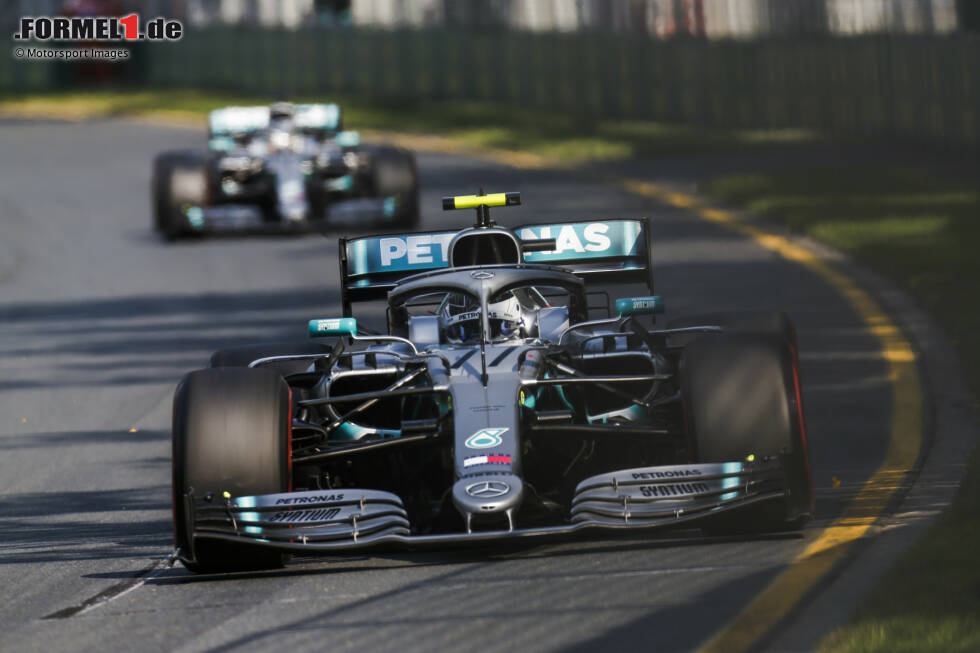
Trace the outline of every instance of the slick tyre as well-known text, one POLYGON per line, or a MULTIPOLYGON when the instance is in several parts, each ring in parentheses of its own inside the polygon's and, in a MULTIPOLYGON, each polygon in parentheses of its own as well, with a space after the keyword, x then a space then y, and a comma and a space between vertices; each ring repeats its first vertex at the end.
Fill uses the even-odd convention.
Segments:
POLYGON ((172 241, 192 232, 192 227, 187 218, 185 208, 191 206, 205 207, 208 197, 208 168, 206 155, 195 151, 175 151, 160 153, 153 161, 152 191, 153 199, 152 203, 154 227, 166 240, 172 241))
POLYGON ((173 411, 173 487, 175 542, 185 567, 196 572, 216 572, 279 568, 285 561, 283 554, 252 545, 198 537, 191 542, 185 495, 200 497, 211 494, 220 502, 224 492, 239 496, 287 492, 290 485, 290 443, 291 401, 289 388, 277 372, 263 369, 223 368, 193 371, 184 378, 176 390, 173 411))
POLYGON ((398 227, 409 228, 417 226, 419 219, 419 185, 416 161, 412 153, 404 149, 384 147, 373 150, 371 162, 371 184, 373 194, 377 197, 396 197, 396 214, 395 223, 398 227))
MULTIPOLYGON (((208 368, 248 367, 255 360, 268 357, 277 356, 311 355, 315 354, 328 355, 332 352, 331 346, 321 343, 299 342, 273 342, 241 346, 218 350, 211 356, 208 368)), ((283 376, 303 372, 310 367, 312 360, 294 360, 291 361, 272 362, 259 366, 263 369, 271 369, 283 376)))
POLYGON ((698 339, 685 349, 680 362, 680 379, 686 429, 695 460, 708 463, 745 461, 751 455, 757 460, 775 456, 783 463, 787 495, 784 501, 768 502, 737 513, 721 514, 709 530, 729 532, 770 532, 797 529, 811 516, 813 498, 796 356, 784 336, 771 333, 730 333, 698 339))

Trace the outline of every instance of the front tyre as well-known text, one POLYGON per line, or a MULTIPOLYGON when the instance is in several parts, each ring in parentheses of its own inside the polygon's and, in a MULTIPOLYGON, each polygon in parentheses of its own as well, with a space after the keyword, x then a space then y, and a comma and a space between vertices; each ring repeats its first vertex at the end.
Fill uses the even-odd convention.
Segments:
POLYGON ((813 508, 812 486, 800 392, 798 367, 795 353, 781 333, 729 333, 699 339, 684 349, 680 364, 681 390, 688 436, 698 462, 712 463, 745 461, 751 455, 757 460, 777 456, 783 464, 787 496, 783 502, 727 516, 723 513, 716 524, 724 531, 775 531, 797 529, 810 518, 813 508))
POLYGON ((190 207, 205 207, 208 196, 208 177, 207 154, 195 151, 173 151, 160 153, 154 158, 151 190, 154 227, 169 242, 194 231, 194 227, 188 219, 186 209, 190 207))
POLYGON ((282 554, 252 545, 190 537, 184 497, 189 493, 199 497, 211 493, 220 498, 225 491, 234 497, 285 492, 290 489, 290 444, 291 400, 289 387, 276 371, 262 369, 224 368, 193 371, 184 378, 176 390, 173 409, 173 497, 175 542, 185 567, 196 572, 213 572, 276 568, 285 562, 282 554))

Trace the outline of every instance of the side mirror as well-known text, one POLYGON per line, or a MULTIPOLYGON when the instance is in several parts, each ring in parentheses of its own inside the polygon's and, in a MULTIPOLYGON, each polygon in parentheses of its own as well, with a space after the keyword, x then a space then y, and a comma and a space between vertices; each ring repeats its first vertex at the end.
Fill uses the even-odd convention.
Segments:
POLYGON ((335 336, 354 336, 357 332, 357 323, 356 318, 350 317, 343 318, 313 319, 308 322, 308 333, 311 338, 335 336))
POLYGON ((663 313, 665 308, 663 300, 660 296, 648 296, 646 297, 620 298, 616 300, 616 309, 621 317, 644 315, 652 315, 663 313))

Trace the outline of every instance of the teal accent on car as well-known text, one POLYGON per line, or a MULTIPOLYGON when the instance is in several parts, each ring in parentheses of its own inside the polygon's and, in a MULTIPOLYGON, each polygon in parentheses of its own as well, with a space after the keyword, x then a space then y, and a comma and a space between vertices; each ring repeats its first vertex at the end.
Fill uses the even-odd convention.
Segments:
POLYGON ((204 210, 198 206, 190 206, 185 209, 185 214, 190 226, 195 229, 202 229, 205 225, 205 219, 204 210))
MULTIPOLYGON (((723 473, 727 475, 732 474, 742 473, 745 467, 742 463, 725 463, 723 467, 723 473)), ((739 483, 737 478, 727 478, 722 481, 722 488, 733 488, 737 487, 739 483)), ((738 496, 738 492, 731 492, 720 495, 720 499, 725 500, 732 499, 738 496)))
POLYGON ((231 150, 234 146, 235 142, 233 138, 221 136, 210 139, 209 144, 209 149, 213 151, 220 151, 222 152, 231 150))
POLYGON ((320 129, 334 131, 339 127, 341 114, 339 106, 333 103, 327 104, 296 104, 293 119, 295 126, 301 129, 320 129))
POLYGON ((209 115, 209 128, 213 138, 238 134, 245 134, 265 129, 269 124, 270 115, 268 106, 248 106, 244 107, 232 106, 211 111, 209 115))
POLYGON ((663 299, 659 296, 649 296, 645 297, 620 298, 616 300, 616 308, 620 316, 624 317, 638 315, 653 315, 663 313, 665 309, 663 299))
POLYGON ((355 131, 342 131, 336 134, 335 140, 338 145, 342 147, 355 147, 359 145, 361 140, 359 132, 355 131))
POLYGON ((390 218, 394 216, 396 212, 397 208, 397 201, 396 197, 388 197, 383 200, 383 213, 386 218, 390 218))
POLYGON ((327 189, 331 191, 348 191, 353 187, 354 179, 352 175, 344 175, 339 177, 332 179, 327 182, 327 189))
POLYGON ((344 318, 337 318, 315 319, 309 321, 308 328, 309 337, 350 336, 357 335, 357 323, 356 318, 350 317, 344 318))
POLYGON ((343 422, 335 431, 331 436, 331 440, 335 440, 352 441, 359 440, 369 435, 383 438, 396 438, 401 436, 401 430, 383 429, 374 429, 350 422, 343 422))

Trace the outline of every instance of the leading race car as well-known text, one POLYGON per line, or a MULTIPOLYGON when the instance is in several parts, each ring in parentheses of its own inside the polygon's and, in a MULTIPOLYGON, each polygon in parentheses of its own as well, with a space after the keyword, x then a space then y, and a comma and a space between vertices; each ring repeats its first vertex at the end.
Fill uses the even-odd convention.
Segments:
POLYGON ((294 231, 317 230, 332 226, 373 225, 413 228, 418 219, 418 177, 413 153, 389 146, 362 145, 357 132, 341 131, 341 109, 335 104, 294 104, 279 102, 270 106, 229 107, 210 112, 209 118, 209 143, 207 151, 170 151, 159 154, 154 160, 152 186, 155 229, 170 240, 186 235, 219 231, 294 231))
POLYGON ((520 203, 518 193, 445 198, 445 208, 476 208, 478 223, 461 231, 363 237, 340 241, 342 316, 309 321, 310 342, 246 346, 215 352, 209 368, 189 373, 179 385, 174 400, 173 487, 176 557, 195 572, 280 566, 288 553, 320 553, 393 545, 414 547, 569 534, 580 531, 701 527, 715 533, 797 529, 811 516, 813 500, 802 409, 794 327, 784 313, 720 313, 685 319, 658 330, 650 322, 664 307, 659 295, 617 299, 614 312, 594 283, 642 283, 652 292, 651 250, 647 220, 606 220, 501 228, 490 222, 489 207, 520 203), (351 312, 355 302, 387 299, 387 333, 362 329, 351 312))

